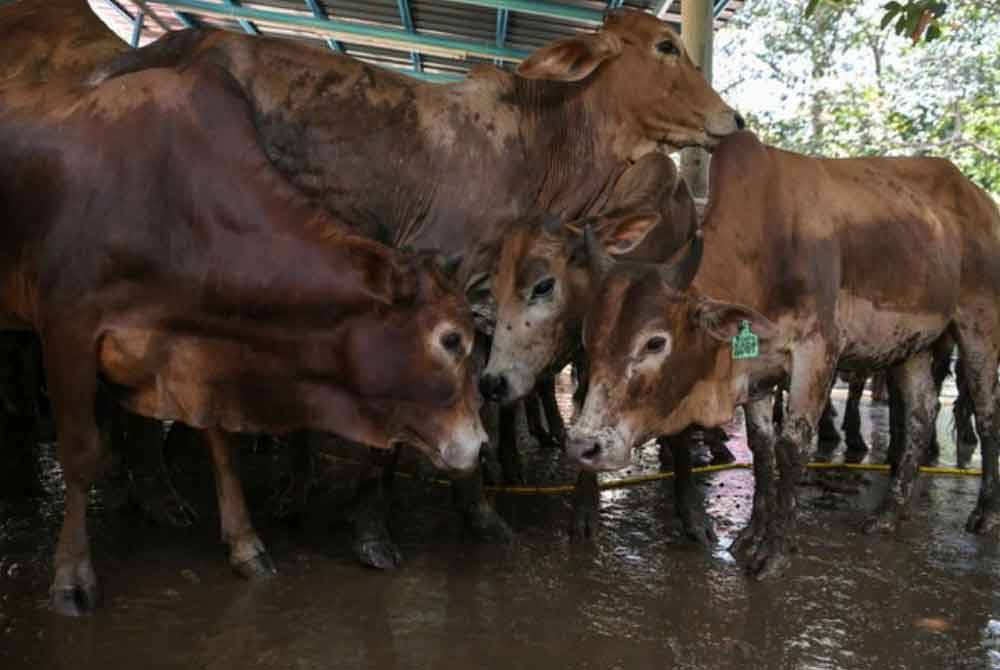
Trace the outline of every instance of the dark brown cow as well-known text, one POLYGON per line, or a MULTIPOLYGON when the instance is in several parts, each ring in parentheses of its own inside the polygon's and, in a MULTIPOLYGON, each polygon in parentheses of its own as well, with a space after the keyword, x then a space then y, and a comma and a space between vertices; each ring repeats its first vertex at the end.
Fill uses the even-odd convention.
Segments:
MULTIPOLYGON (((144 68, 184 68, 200 63, 214 63, 229 72, 253 107, 255 123, 269 159, 299 191, 365 235, 395 246, 434 250, 469 259, 477 245, 500 224, 541 209, 568 221, 601 210, 617 181, 635 159, 660 146, 711 146, 743 124, 739 116, 720 99, 685 53, 679 37, 667 24, 644 12, 625 10, 610 14, 599 32, 565 39, 537 50, 514 74, 488 65, 476 68, 464 82, 444 86, 428 84, 311 46, 212 30, 178 32, 123 58, 105 71, 105 77, 144 68)), ((478 294, 491 268, 465 266, 469 294, 478 294)), ((465 516, 478 525, 500 527, 499 517, 486 518, 478 513, 465 516)), ((470 496, 478 511, 489 509, 481 496, 470 496)))
POLYGON ((585 321, 584 340, 591 366, 591 384, 582 413, 570 432, 570 452, 585 467, 597 470, 623 467, 635 446, 656 435, 676 433, 695 423, 715 426, 729 419, 737 405, 745 405, 756 483, 752 521, 733 545, 749 555, 751 571, 760 576, 778 573, 795 547, 795 484, 837 365, 847 369, 891 368, 906 416, 906 441, 884 501, 866 524, 866 530, 894 530, 909 500, 917 462, 933 428, 935 403, 929 347, 948 330, 957 336, 983 446, 984 475, 979 502, 969 521, 969 530, 994 533, 1000 526, 1000 489, 994 403, 1000 339, 1000 213, 993 202, 947 161, 936 159, 877 159, 823 160, 764 147, 751 133, 739 133, 717 147, 712 166, 713 193, 701 235, 672 264, 613 263, 596 242, 590 245, 590 257, 601 277, 599 296, 585 321), (773 441, 768 391, 785 376, 790 380, 789 406, 777 441, 773 441), (758 356, 734 359, 731 342, 745 324, 758 339, 758 356))
POLYGON ((207 431, 216 472, 223 533, 234 569, 248 576, 270 573, 270 561, 248 518, 229 448, 229 432, 280 433, 300 428, 332 432, 379 448, 406 442, 420 448, 439 466, 465 471, 475 466, 484 433, 478 416, 479 400, 469 359, 474 329, 465 302, 425 263, 344 231, 326 212, 312 207, 271 165, 258 143, 252 106, 225 70, 205 62, 179 72, 140 72, 91 89, 13 84, 0 88, 0 327, 29 328, 39 332, 59 439, 59 454, 66 486, 66 514, 56 553, 52 600, 56 610, 73 615, 92 607, 99 595, 86 532, 87 491, 101 469, 101 445, 94 415, 98 379, 130 410, 159 419, 174 419, 207 431))

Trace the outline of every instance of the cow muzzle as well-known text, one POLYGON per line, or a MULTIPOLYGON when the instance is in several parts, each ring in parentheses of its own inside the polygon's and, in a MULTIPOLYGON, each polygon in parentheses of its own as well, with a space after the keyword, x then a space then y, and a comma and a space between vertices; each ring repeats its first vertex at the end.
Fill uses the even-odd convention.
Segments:
POLYGON ((739 113, 728 108, 724 111, 708 114, 705 120, 705 129, 710 136, 717 139, 730 135, 740 130, 744 129, 746 125, 745 120, 739 113))
POLYGON ((478 467, 480 452, 488 442, 488 437, 479 419, 479 415, 475 413, 475 420, 469 421, 453 434, 453 438, 441 447, 435 459, 435 465, 442 469, 457 473, 469 472, 478 467))
POLYGON ((576 428, 571 428, 567 438, 567 452, 582 468, 592 471, 610 471, 622 469, 630 464, 630 450, 629 446, 620 434, 612 428, 607 428, 597 431, 587 431, 576 428))

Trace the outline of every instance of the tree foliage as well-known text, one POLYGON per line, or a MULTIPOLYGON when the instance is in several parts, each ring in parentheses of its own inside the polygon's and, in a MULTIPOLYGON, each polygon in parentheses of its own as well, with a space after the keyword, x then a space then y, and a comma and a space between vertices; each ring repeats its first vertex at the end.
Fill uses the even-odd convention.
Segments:
POLYGON ((800 7, 782 0, 751 0, 720 35, 715 84, 750 120, 750 124, 766 142, 796 151, 831 156, 890 155, 934 155, 949 158, 981 186, 1000 195, 1000 20, 1000 0, 951 3, 941 20, 941 32, 936 39, 915 44, 896 38, 885 27, 884 9, 848 0, 822 0, 806 18, 800 7))

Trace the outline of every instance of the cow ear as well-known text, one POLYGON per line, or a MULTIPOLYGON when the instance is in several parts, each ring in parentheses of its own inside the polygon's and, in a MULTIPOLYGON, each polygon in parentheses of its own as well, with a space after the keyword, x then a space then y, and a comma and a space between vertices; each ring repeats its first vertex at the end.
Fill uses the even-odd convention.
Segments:
POLYGON ((614 256, 627 254, 633 251, 645 240, 648 235, 661 221, 661 216, 655 212, 641 212, 611 219, 606 222, 598 228, 597 233, 598 238, 608 253, 614 256))
POLYGON ((750 326, 751 330, 759 339, 764 340, 770 339, 776 336, 778 332, 777 326, 766 317, 749 307, 741 305, 707 299, 701 299, 693 313, 698 326, 705 330, 714 338, 727 343, 739 332, 742 322, 746 321, 750 326))
POLYGON ((620 54, 622 49, 621 39, 611 33, 601 32, 559 40, 537 50, 517 67, 517 73, 524 78, 559 81, 578 81, 584 79, 596 70, 601 63, 620 54))

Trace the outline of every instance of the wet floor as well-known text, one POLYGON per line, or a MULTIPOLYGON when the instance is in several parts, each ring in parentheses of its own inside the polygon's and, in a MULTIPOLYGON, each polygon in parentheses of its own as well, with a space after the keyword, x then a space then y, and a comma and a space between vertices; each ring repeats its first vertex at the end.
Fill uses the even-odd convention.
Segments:
MULTIPOLYGON (((393 527, 407 561, 397 572, 381 573, 359 566, 350 553, 349 494, 342 460, 332 462, 342 476, 319 492, 302 527, 291 528, 268 521, 268 454, 247 455, 244 465, 249 496, 260 534, 268 545, 281 577, 252 585, 230 574, 219 538, 209 468, 202 454, 191 455, 177 484, 200 510, 200 520, 189 530, 160 529, 121 507, 111 486, 95 491, 91 516, 97 566, 105 593, 104 609, 84 620, 66 620, 47 612, 45 597, 62 496, 50 467, 48 491, 27 499, 0 500, 0 668, 144 668, 553 668, 741 668, 999 668, 984 632, 991 618, 1000 619, 1000 549, 995 541, 968 535, 961 529, 974 504, 979 481, 971 477, 922 477, 910 519, 895 537, 867 537, 857 529, 886 484, 883 475, 837 475, 859 493, 834 493, 817 486, 801 487, 801 550, 785 578, 767 584, 751 582, 723 548, 749 517, 752 483, 749 471, 730 471, 699 478, 722 539, 714 554, 684 540, 674 516, 670 481, 603 492, 601 536, 588 545, 571 544, 566 537, 568 497, 497 495, 496 505, 518 534, 511 546, 482 545, 464 536, 445 488, 417 480, 399 480, 393 527)), ((877 461, 886 448, 887 410, 866 401, 862 409, 865 432, 877 461)), ((529 475, 533 481, 564 481, 572 475, 553 452, 528 453, 529 475)), ((939 421, 943 465, 954 465, 949 405, 939 421)), ((733 431, 732 447, 742 461, 749 459, 741 429, 733 431)), ((655 469, 656 455, 649 449, 633 470, 655 469)))

